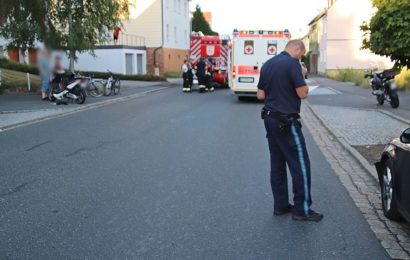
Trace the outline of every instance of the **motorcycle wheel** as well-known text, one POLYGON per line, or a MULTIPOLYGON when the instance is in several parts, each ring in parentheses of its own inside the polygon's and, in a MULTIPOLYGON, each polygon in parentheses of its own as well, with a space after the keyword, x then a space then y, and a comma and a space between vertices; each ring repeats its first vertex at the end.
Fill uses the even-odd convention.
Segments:
POLYGON ((392 108, 398 108, 399 106, 399 98, 397 92, 393 92, 390 97, 390 104, 392 108))
POLYGON ((378 94, 377 99, 379 105, 383 105, 385 100, 384 95, 379 95, 378 94))
POLYGON ((55 91, 54 92, 55 86, 56 85, 52 84, 51 83, 50 88, 48 92, 48 97, 51 102, 54 102, 56 99, 53 95, 55 91))
POLYGON ((79 93, 78 94, 78 99, 76 99, 76 103, 79 104, 83 104, 85 102, 86 98, 86 96, 87 96, 85 91, 84 89, 80 89, 79 93))

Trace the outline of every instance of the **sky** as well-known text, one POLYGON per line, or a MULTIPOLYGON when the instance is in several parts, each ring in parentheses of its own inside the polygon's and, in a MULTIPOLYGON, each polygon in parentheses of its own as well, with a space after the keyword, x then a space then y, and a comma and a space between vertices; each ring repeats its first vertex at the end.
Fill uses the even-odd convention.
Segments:
POLYGON ((204 12, 211 11, 213 16, 212 29, 222 34, 231 34, 234 28, 241 30, 257 30, 261 29, 268 30, 280 30, 289 29, 293 37, 302 37, 308 32, 308 28, 307 24, 322 10, 327 6, 327 0, 193 0, 191 3, 191 8, 193 11, 198 3, 204 12))

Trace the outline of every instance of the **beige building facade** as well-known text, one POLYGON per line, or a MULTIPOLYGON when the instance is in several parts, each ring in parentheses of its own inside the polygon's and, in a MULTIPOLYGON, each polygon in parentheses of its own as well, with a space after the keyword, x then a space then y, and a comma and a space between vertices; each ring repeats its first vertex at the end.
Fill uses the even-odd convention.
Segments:
POLYGON ((123 21, 123 33, 141 36, 145 38, 145 44, 147 48, 147 69, 148 73, 158 73, 162 75, 167 72, 173 72, 180 71, 183 61, 188 58, 189 54, 190 19, 189 4, 189 0, 134 0, 130 12, 130 18, 123 21))

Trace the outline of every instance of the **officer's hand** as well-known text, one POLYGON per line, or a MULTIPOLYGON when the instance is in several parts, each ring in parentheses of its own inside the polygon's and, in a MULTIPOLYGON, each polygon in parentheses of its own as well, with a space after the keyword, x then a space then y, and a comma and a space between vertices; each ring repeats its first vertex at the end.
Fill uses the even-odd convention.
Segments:
POLYGON ((306 78, 306 76, 308 72, 307 68, 303 67, 302 68, 302 73, 304 78, 306 78))

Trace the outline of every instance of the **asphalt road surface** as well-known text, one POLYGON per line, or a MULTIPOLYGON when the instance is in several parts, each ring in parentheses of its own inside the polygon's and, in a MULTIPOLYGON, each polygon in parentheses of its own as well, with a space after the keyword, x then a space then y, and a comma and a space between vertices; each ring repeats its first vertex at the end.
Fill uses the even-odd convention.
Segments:
POLYGON ((290 215, 272 218, 272 200, 269 182, 269 155, 262 122, 259 118, 260 102, 239 102, 226 89, 210 94, 182 94, 180 89, 170 88, 141 98, 23 127, 0 133, 0 259, 196 259, 389 259, 361 214, 305 129, 306 139, 312 161, 314 209, 326 214, 321 223, 306 223, 294 222, 290 215))
POLYGON ((323 105, 347 107, 363 109, 381 109, 406 119, 410 121, 410 93, 400 91, 398 92, 400 104, 399 108, 396 109, 392 108, 388 102, 381 106, 377 104, 376 96, 372 95, 371 90, 353 85, 349 83, 339 82, 320 77, 313 77, 313 79, 319 83, 322 88, 329 88, 334 93, 328 93, 332 95, 322 96, 324 95, 312 95, 309 100, 310 103, 319 105, 323 105))

